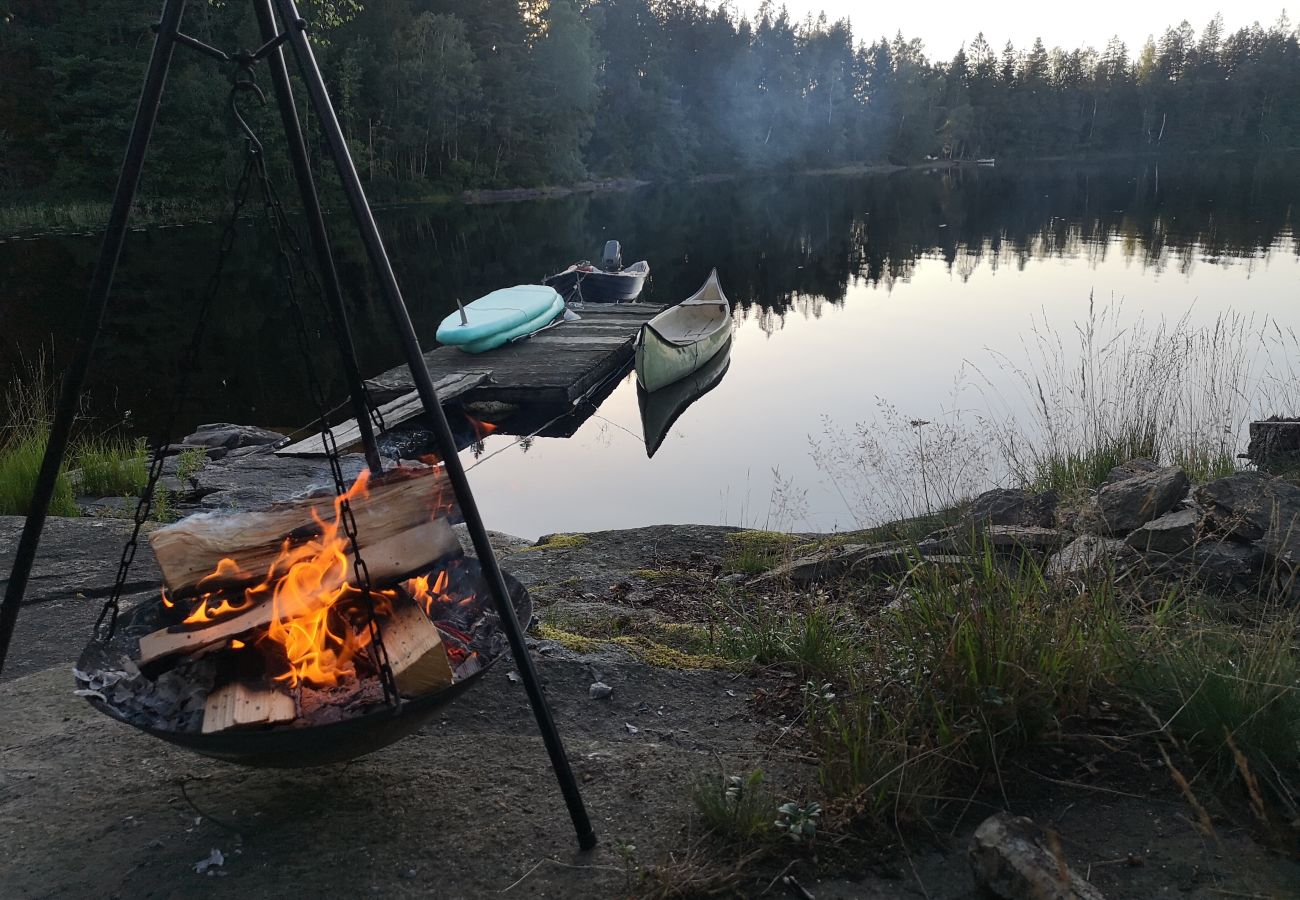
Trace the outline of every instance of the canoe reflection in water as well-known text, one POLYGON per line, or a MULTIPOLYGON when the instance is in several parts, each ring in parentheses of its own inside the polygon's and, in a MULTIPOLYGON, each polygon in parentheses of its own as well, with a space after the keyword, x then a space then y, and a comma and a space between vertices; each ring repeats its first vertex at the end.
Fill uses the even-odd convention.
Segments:
POLYGON ((714 356, 689 375, 654 392, 648 392, 638 384, 637 389, 645 444, 648 457, 653 457, 677 420, 691 405, 718 385, 729 369, 731 342, 727 341, 714 356))

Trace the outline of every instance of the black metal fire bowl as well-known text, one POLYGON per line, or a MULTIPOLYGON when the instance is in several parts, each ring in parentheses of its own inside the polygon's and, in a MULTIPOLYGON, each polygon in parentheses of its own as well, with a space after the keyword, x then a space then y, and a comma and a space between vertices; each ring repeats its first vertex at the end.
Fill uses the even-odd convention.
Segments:
MULTIPOLYGON (((94 697, 85 698, 100 712, 160 739, 205 756, 251 767, 300 768, 348 761, 383 748, 417 731, 442 707, 451 702, 475 684, 509 648, 495 657, 481 659, 480 669, 440 691, 362 713, 345 720, 312 726, 294 725, 211 733, 169 731, 142 726, 123 717, 111 704, 94 697)), ((156 602, 147 600, 120 614, 114 636, 106 642, 91 641, 80 658, 78 666, 84 673, 119 667, 123 658, 135 654, 140 636, 156 627, 156 602)), ((520 629, 527 629, 532 617, 531 599, 525 587, 509 574, 503 572, 520 629)), ((491 591, 474 559, 466 557, 462 564, 467 569, 464 583, 473 585, 478 599, 492 609, 491 591)))

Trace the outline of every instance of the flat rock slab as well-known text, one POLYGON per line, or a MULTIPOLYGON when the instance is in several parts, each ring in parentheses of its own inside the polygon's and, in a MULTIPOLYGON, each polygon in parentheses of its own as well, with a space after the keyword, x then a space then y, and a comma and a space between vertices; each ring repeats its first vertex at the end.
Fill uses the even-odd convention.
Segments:
MULTIPOLYGON (((48 517, 25 594, 24 603, 73 600, 78 594, 90 598, 102 598, 108 595, 114 582, 123 548, 132 530, 132 522, 118 519, 82 517, 74 518, 48 517)), ((0 516, 0 589, 6 588, 25 518, 16 516, 0 516)), ((127 587, 133 591, 160 585, 160 572, 142 537, 140 550, 130 571, 127 587)))
POLYGON ((753 745, 760 726, 746 700, 750 683, 728 674, 603 666, 600 676, 614 691, 603 701, 590 700, 591 668, 584 663, 538 660, 539 669, 601 843, 591 855, 575 858, 575 837, 521 684, 510 680, 505 659, 439 720, 404 741, 348 765, 286 771, 246 769, 192 755, 109 719, 72 694, 68 673, 52 670, 0 685, 0 719, 6 726, 0 761, 0 883, 5 897, 288 896, 497 896, 547 856, 581 868, 543 865, 509 896, 624 897, 627 882, 616 844, 634 842, 641 857, 651 861, 678 842, 677 830, 663 824, 685 822, 691 807, 685 784, 718 766, 715 754, 753 745), (215 872, 196 874, 194 865, 219 848, 226 862, 215 872))
POLYGON ((1121 540, 1083 533, 1049 559, 1044 569, 1045 576, 1061 578, 1109 571, 1117 574, 1128 570, 1140 564, 1142 560, 1140 554, 1121 540))
POLYGON ((1058 549, 1066 542, 1066 534, 1054 528, 1035 526, 1011 525, 990 525, 983 528, 973 528, 969 526, 956 526, 942 531, 919 542, 916 549, 925 555, 960 553, 978 553, 987 547, 997 552, 1011 554, 1024 550, 1047 551, 1058 549))
MULTIPOLYGON (((327 461, 322 459, 284 458, 263 452, 233 459, 228 458, 209 463, 193 476, 195 491, 202 496, 201 505, 207 509, 257 509, 278 501, 292 499, 316 490, 333 490, 333 483, 327 461)), ((365 466, 364 457, 354 454, 341 458, 345 480, 349 485, 365 466)))
POLYGON ((1186 550, 1196 544, 1200 536, 1200 526, 1202 513, 1199 509, 1190 508, 1170 512, 1142 525, 1130 533, 1125 540, 1128 545, 1142 552, 1152 551, 1171 554, 1186 550))
POLYGON ((1255 472, 1242 472, 1205 484, 1196 490, 1196 500, 1206 507, 1209 519, 1216 531, 1245 540, 1258 542, 1261 549, 1272 558, 1291 567, 1300 566, 1300 488, 1292 483, 1255 472))

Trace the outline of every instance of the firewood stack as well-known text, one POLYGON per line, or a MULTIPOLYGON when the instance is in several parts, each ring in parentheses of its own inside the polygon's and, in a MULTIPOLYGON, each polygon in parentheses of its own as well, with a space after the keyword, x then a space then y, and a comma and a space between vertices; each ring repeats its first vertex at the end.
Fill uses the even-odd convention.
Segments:
MULTIPOLYGON (((365 648, 349 659, 335 660, 335 650, 314 653, 298 644, 299 635, 327 632, 325 640, 348 641, 363 649, 368 641, 366 614, 359 612, 348 542, 337 524, 333 495, 277 504, 258 512, 200 514, 155 531, 149 538, 163 574, 173 624, 140 637, 137 663, 141 670, 156 671, 182 666, 203 657, 216 661, 218 676, 204 707, 202 733, 290 724, 302 714, 306 691, 315 709, 324 695, 341 704, 375 699, 378 681, 365 648), (322 687, 267 666, 282 645, 288 656, 290 643, 297 654, 349 673, 339 683, 322 687), (329 576, 305 605, 272 601, 279 585, 310 581, 300 564, 312 574, 329 576), (294 618, 296 607, 308 610, 303 619, 294 618), (326 595, 349 600, 316 601, 326 595)), ((463 553, 448 518, 452 493, 440 469, 401 469, 386 473, 349 491, 360 553, 367 565, 378 624, 399 694, 414 697, 441 690, 454 680, 453 660, 437 625, 402 580, 429 573, 463 553)))

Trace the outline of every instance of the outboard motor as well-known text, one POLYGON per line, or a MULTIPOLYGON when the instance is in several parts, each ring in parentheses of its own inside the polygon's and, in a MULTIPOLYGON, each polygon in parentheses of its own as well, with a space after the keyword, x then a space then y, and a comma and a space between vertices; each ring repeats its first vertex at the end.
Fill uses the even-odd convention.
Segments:
POLYGON ((606 272, 614 272, 618 271, 622 268, 621 249, 619 242, 616 240, 611 240, 606 242, 599 267, 606 272))

